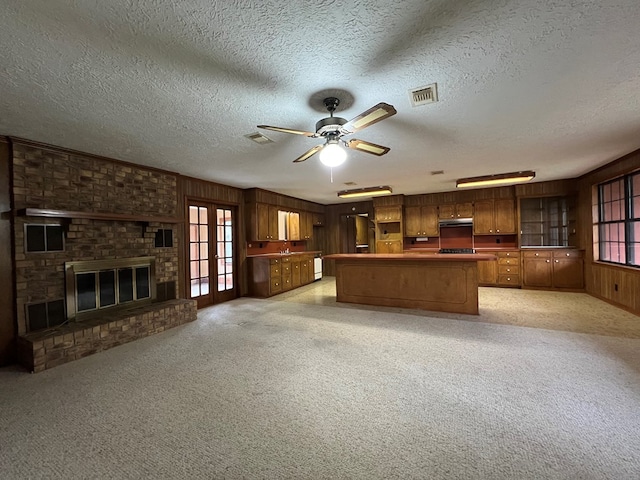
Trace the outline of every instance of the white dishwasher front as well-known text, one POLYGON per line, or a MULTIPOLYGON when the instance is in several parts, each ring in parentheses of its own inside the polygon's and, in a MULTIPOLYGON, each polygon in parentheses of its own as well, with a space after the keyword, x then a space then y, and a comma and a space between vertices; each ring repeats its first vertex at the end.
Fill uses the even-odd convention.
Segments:
POLYGON ((314 260, 314 280, 317 280, 322 278, 322 258, 320 257, 315 257, 314 260))

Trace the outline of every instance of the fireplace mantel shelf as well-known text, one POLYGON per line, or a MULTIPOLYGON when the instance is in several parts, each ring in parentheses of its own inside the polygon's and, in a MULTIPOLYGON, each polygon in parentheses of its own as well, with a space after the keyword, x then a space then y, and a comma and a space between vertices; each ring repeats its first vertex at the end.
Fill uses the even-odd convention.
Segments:
POLYGON ((17 210, 17 216, 23 216, 46 217, 50 218, 87 219, 113 221, 157 222, 160 223, 181 223, 183 219, 176 217, 148 216, 142 216, 130 214, 73 211, 33 208, 25 208, 17 210))

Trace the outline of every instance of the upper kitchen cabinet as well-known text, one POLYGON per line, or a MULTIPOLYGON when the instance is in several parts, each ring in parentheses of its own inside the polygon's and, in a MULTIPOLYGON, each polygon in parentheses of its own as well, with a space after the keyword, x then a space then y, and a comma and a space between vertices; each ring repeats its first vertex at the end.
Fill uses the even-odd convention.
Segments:
POLYGON ((576 246, 575 196, 550 196, 544 197, 520 198, 520 231, 521 235, 520 244, 523 247, 548 246, 576 246))
POLYGON ((384 222, 400 222, 402 218, 402 208, 401 204, 396 206, 383 206, 375 208, 375 218, 377 223, 384 222))
POLYGON ((313 235, 313 226, 314 225, 313 216, 315 215, 310 212, 302 211, 300 214, 300 240, 310 240, 313 235))
POLYGON ((486 199, 476 201, 474 206, 473 227, 473 231, 475 235, 493 235, 516 234, 516 211, 514 199, 486 199))
POLYGON ((438 208, 434 205, 426 206, 406 206, 404 213, 404 226, 405 236, 412 237, 434 237, 439 235, 438 222, 438 208))
POLYGON ((249 240, 266 241, 273 241, 278 240, 278 209, 276 206, 262 203, 257 203, 249 210, 249 224, 247 230, 249 240))
POLYGON ((439 219, 467 218, 473 217, 474 208, 472 202, 467 202, 463 203, 451 204, 439 205, 439 219))
POLYGON ((312 213, 312 218, 313 226, 324 226, 325 224, 325 218, 324 214, 320 213, 312 213))

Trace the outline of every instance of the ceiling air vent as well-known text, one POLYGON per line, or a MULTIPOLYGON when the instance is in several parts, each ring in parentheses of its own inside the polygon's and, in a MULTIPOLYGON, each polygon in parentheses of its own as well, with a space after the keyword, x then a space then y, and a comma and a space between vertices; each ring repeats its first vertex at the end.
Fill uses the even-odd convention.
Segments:
POLYGON ((436 171, 432 171, 429 173, 433 176, 434 175, 440 175, 444 174, 444 171, 442 170, 437 170, 436 171))
POLYGON ((266 136, 258 132, 257 132, 249 134, 243 136, 259 144, 275 143, 273 141, 273 140, 266 136))
POLYGON ((437 94, 437 85, 438 84, 434 83, 429 85, 410 90, 409 93, 412 106, 414 107, 436 102, 438 101, 437 94))

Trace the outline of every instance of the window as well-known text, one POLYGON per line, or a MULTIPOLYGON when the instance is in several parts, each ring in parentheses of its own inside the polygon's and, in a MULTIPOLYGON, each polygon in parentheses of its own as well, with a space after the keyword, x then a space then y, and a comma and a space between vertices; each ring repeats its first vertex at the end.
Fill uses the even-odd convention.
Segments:
POLYGON ((640 266, 640 171, 597 185, 597 200, 595 221, 597 237, 596 242, 597 246, 598 260, 618 264, 633 266, 640 266))
POLYGON ((520 201, 521 227, 521 246, 571 246, 570 236, 575 234, 575 221, 573 217, 574 207, 574 197, 556 196, 555 197, 523 198, 520 201))
POLYGON ((25 224, 25 252, 39 252, 64 251, 63 232, 63 227, 60 225, 47 225, 25 224))

